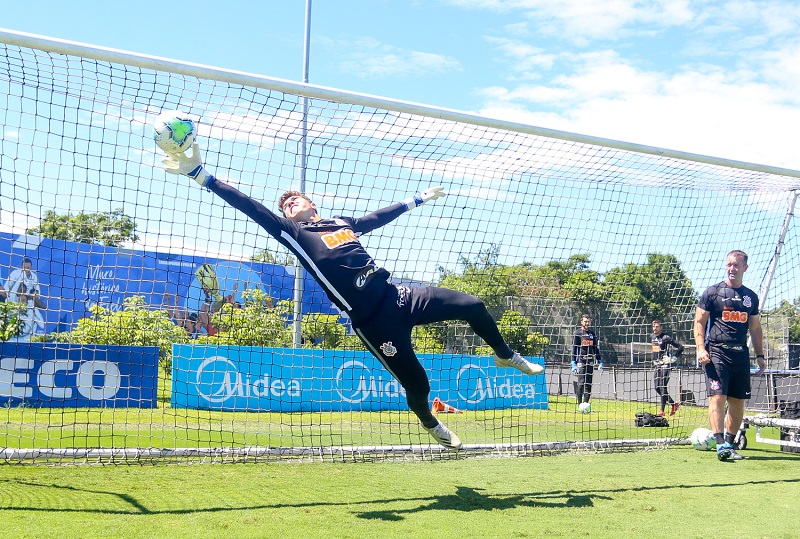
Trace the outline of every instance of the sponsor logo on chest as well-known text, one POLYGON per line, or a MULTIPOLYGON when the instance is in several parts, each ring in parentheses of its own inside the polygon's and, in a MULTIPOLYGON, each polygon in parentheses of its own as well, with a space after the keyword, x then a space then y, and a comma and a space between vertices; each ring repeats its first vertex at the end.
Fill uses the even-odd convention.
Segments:
POLYGON ((748 312, 735 310, 733 307, 724 306, 721 319, 725 322, 743 323, 747 323, 748 319, 748 312))
POLYGON ((342 229, 336 231, 325 233, 321 233, 320 236, 325 245, 330 249, 336 248, 344 244, 356 242, 358 243, 358 238, 354 232, 350 229, 342 229))

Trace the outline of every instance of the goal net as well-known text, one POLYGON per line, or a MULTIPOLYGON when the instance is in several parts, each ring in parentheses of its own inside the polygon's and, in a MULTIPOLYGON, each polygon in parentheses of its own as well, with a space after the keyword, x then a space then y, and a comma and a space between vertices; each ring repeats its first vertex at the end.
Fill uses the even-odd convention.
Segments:
POLYGON ((0 50, 0 308, 0 444, 5 462, 264 461, 299 459, 457 458, 474 455, 530 455, 572 450, 622 450, 680 443, 706 421, 705 381, 694 362, 692 346, 672 367, 666 387, 677 410, 663 427, 637 427, 636 414, 660 409, 649 342, 654 318, 679 342, 692 345, 691 326, 697 296, 722 278, 725 253, 740 248, 751 256, 745 284, 760 291, 770 374, 754 379, 750 413, 777 414, 782 403, 800 401, 796 354, 798 242, 791 223, 800 172, 593 138, 397 101, 16 33, 2 30, 0 50), (490 350, 459 321, 416 327, 414 346, 429 376, 438 418, 462 439, 465 448, 455 453, 436 445, 406 406, 404 390, 357 339, 350 322, 280 244, 253 222, 189 179, 165 173, 150 125, 161 111, 179 108, 193 117, 208 170, 274 211, 283 191, 302 188, 316 203, 323 217, 364 215, 439 184, 448 195, 359 239, 398 286, 439 286, 468 292, 483 299, 511 347, 546 367, 544 375, 534 377, 494 367, 490 350), (591 315, 603 362, 589 386, 580 388, 571 365, 576 328, 583 313, 591 315), (591 394, 591 412, 581 413, 575 395, 579 388, 591 394))

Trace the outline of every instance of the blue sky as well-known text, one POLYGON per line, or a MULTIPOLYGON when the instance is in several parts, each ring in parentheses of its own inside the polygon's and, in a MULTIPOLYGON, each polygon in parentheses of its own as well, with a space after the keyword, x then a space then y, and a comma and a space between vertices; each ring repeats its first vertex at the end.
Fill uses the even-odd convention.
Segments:
MULTIPOLYGON (((800 4, 794 1, 568 0, 316 0, 312 3, 310 83, 487 115, 555 129, 800 170, 797 128, 800 118, 800 4)), ((160 2, 145 0, 132 4, 82 0, 78 5, 50 0, 16 3, 4 12, 0 27, 292 80, 302 80, 303 37, 306 5, 305 0, 160 2)))

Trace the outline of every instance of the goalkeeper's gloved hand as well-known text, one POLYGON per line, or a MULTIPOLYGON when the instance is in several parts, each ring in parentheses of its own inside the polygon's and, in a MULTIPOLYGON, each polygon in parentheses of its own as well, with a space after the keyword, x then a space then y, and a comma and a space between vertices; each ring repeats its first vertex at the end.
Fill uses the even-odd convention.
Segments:
POLYGON ((197 141, 192 144, 192 151, 191 156, 187 156, 185 152, 175 153, 168 153, 168 156, 162 160, 165 165, 165 169, 168 173, 187 176, 193 179, 202 187, 206 187, 214 177, 203 168, 201 153, 197 141))
POLYGON ((602 361, 600 362, 598 362, 597 367, 598 372, 602 372, 604 369, 604 365, 602 361))
POLYGON ((576 361, 573 360, 571 363, 571 371, 573 374, 577 374, 578 370, 576 361))
POLYGON ((435 200, 446 195, 443 191, 443 186, 436 186, 428 188, 417 194, 402 201, 408 210, 410 210, 422 205, 431 200, 435 200))

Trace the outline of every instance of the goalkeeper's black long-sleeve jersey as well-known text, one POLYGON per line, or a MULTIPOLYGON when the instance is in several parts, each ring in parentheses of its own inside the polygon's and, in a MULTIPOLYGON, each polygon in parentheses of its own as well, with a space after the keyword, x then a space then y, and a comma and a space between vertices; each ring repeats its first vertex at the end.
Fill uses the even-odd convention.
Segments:
POLYGON ((258 202, 225 183, 213 179, 208 183, 207 188, 244 213, 267 231, 273 237, 297 256, 298 260, 323 288, 332 302, 349 315, 355 325, 364 320, 376 310, 388 286, 389 271, 378 266, 359 241, 359 236, 389 223, 407 211, 405 203, 397 203, 359 218, 345 217, 297 223, 274 213, 258 202))
POLYGON ((578 328, 573 337, 573 341, 572 360, 578 363, 585 362, 592 357, 598 364, 602 363, 598 345, 598 338, 593 330, 585 330, 578 328))

